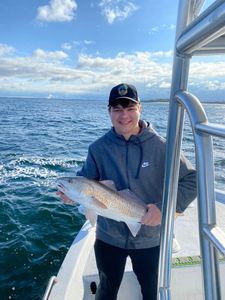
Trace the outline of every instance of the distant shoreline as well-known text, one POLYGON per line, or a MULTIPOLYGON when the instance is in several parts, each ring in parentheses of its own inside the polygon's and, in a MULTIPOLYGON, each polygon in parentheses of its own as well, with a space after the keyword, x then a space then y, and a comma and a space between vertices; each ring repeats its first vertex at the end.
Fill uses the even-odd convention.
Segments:
MULTIPOLYGON (((0 100, 3 99, 15 99, 22 100, 26 99, 27 100, 44 100, 48 101, 61 100, 66 100, 83 101, 107 101, 104 99, 96 99, 78 98, 55 98, 37 97, 31 97, 7 96, 0 96, 0 100)), ((154 99, 142 100, 141 98, 141 102, 144 103, 164 103, 169 104, 169 99, 154 99)), ((225 100, 218 101, 217 99, 216 101, 210 100, 202 100, 201 103, 210 104, 225 104, 225 100)))
MULTIPOLYGON (((169 99, 157 99, 155 100, 142 100, 142 103, 169 103, 169 99)), ((216 101, 208 100, 210 101, 204 100, 202 101, 201 102, 201 103, 212 104, 225 104, 225 100, 221 101, 216 101)))

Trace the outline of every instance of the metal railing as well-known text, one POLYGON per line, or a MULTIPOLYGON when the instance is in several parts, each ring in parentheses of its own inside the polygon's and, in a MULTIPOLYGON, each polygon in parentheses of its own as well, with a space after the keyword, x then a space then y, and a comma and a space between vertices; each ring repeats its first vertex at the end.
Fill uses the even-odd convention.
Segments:
POLYGON ((183 130, 184 114, 186 109, 191 123, 195 144, 198 196, 198 205, 200 245, 202 261, 204 290, 204 296, 206 300, 217 300, 221 299, 221 294, 217 250, 223 255, 225 255, 225 235, 216 224, 215 200, 217 195, 221 198, 225 199, 225 194, 221 191, 215 191, 214 186, 214 168, 212 136, 217 136, 225 139, 225 126, 209 123, 203 108, 199 100, 193 95, 187 92, 188 79, 191 56, 204 53, 210 54, 225 53, 225 0, 219 0, 214 3, 204 12, 198 16, 198 14, 204 1, 200 0, 180 0, 179 4, 177 21, 176 38, 174 53, 173 70, 170 101, 168 126, 164 190, 163 198, 161 242, 159 269, 159 279, 158 284, 160 300, 167 300, 171 299, 170 287, 171 273, 172 244, 178 182, 180 154, 183 130))

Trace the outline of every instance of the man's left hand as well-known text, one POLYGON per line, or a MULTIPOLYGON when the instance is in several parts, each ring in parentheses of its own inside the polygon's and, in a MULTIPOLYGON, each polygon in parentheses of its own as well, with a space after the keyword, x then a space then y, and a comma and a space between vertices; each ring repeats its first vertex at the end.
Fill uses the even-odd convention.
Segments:
POLYGON ((162 215, 160 209, 154 204, 148 204, 147 206, 147 210, 146 214, 142 217, 141 223, 145 225, 152 226, 156 226, 161 224, 162 215))

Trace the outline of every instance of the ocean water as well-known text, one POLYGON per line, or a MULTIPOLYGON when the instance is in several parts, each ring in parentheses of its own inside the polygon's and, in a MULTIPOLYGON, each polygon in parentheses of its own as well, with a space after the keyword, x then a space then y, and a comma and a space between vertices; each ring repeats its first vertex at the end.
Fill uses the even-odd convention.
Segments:
MULTIPOLYGON (((16 299, 21 300, 38 300, 42 298, 50 276, 56 275, 58 270, 69 247, 84 221, 83 217, 78 214, 76 207, 63 204, 56 195, 55 182, 57 177, 74 175, 84 162, 89 144, 108 130, 111 126, 107 111, 107 103, 103 101, 73 100, 19 99, 2 99, 0 101, 0 231, 0 300, 16 299)), ((162 136, 166 135, 168 107, 167 103, 143 103, 143 109, 142 118, 153 123, 154 127, 162 136)), ((214 151, 216 176, 216 188, 223 188, 225 183, 224 167, 225 163, 225 142, 220 139, 214 139, 215 150, 214 151)), ((188 118, 185 122, 183 148, 187 157, 195 164, 193 140, 188 118)), ((225 104, 206 104, 209 121, 225 123, 225 104)))

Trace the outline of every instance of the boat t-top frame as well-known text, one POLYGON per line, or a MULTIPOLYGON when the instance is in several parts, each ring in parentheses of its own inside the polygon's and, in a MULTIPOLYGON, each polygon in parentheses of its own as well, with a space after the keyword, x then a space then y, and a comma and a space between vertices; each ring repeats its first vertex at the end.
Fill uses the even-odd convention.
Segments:
POLYGON ((167 135, 167 145, 165 175, 163 202, 163 211, 161 238, 161 247, 159 269, 159 279, 158 284, 160 300, 167 300, 171 299, 170 285, 171 275, 172 244, 178 182, 180 153, 182 138, 184 118, 185 110, 189 117, 193 133, 195 148, 198 193, 197 191, 199 233, 202 266, 202 272, 204 288, 204 299, 209 300, 221 300, 221 292, 218 259, 218 251, 225 257, 225 234, 218 226, 216 220, 216 215, 215 200, 219 197, 225 204, 225 191, 215 191, 214 182, 214 168, 212 136, 225 138, 225 126, 223 125, 209 123, 205 112, 201 103, 196 97, 187 91, 189 70, 189 67, 192 56, 196 55, 225 54, 225 0, 220 0, 216 1, 203 12, 199 14, 204 1, 200 0, 180 0, 179 3, 176 34, 170 102, 167 135))

